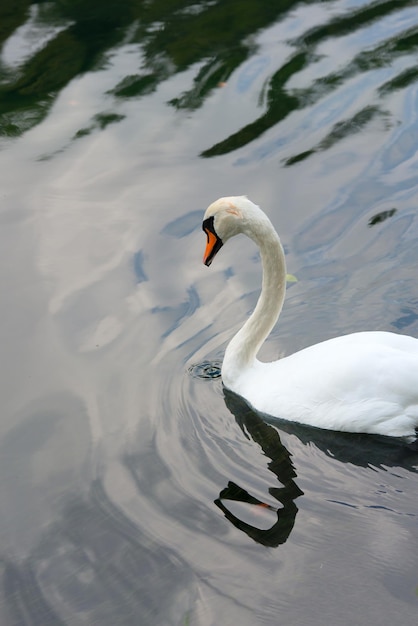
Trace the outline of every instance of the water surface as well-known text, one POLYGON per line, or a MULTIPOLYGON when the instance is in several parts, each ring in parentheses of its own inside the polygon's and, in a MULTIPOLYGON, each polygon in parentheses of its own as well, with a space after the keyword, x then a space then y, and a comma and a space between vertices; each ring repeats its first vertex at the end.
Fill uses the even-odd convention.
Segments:
POLYGON ((209 271, 201 263, 205 238, 200 229, 204 208, 219 196, 245 193, 266 210, 282 236, 292 282, 280 322, 261 351, 264 358, 273 359, 329 337, 364 329, 390 330, 417 336, 418 198, 418 11, 415 1, 350 0, 261 3, 253 0, 208 2, 75 1, 4 2, 0 11, 0 101, 1 251, 1 365, 0 476, 1 624, 131 625, 328 624, 415 625, 418 601, 417 456, 390 442, 367 436, 352 436, 263 421, 237 398, 224 392, 218 376, 199 377, 191 367, 208 362, 215 375, 226 344, 255 305, 260 283, 260 260, 256 250, 239 238, 223 249, 209 271))

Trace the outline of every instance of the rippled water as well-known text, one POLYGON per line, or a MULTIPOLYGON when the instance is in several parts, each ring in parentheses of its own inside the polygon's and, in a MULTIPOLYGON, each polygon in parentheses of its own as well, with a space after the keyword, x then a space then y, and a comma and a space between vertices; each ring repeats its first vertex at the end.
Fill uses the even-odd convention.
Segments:
POLYGON ((292 276, 283 315, 261 353, 273 359, 325 338, 362 329, 387 329, 418 336, 418 68, 418 9, 415 1, 352 0, 261 3, 254 0, 201 2, 61 0, 33 3, 4 1, 0 10, 0 59, 1 293, 0 548, 1 552, 0 623, 6 625, 109 624, 152 626, 234 624, 332 624, 415 625, 418 601, 418 454, 379 438, 326 432, 262 420, 238 398, 224 392, 218 373, 225 345, 254 306, 261 281, 258 251, 238 238, 223 249, 209 271, 201 262, 205 238, 200 229, 203 210, 218 196, 245 193, 265 209, 280 232, 292 276))

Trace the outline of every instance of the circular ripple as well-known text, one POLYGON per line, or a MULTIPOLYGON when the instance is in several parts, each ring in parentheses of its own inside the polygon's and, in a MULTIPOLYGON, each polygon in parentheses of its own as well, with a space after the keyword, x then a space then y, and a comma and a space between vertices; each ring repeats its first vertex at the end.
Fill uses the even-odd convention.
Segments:
POLYGON ((221 375, 221 361, 205 361, 193 365, 188 368, 188 371, 194 378, 209 379, 219 378, 221 375))

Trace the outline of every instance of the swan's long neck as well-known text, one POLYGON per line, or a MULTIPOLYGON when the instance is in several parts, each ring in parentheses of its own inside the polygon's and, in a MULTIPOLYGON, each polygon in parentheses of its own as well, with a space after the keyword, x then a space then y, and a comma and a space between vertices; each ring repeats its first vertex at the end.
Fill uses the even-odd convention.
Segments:
POLYGON ((256 306, 252 314, 243 326, 230 342, 226 350, 222 370, 224 382, 227 386, 247 368, 252 365, 261 346, 275 324, 282 308, 286 289, 286 267, 284 254, 279 238, 270 221, 266 218, 248 231, 248 235, 256 242, 260 249, 263 272, 262 289, 256 306))

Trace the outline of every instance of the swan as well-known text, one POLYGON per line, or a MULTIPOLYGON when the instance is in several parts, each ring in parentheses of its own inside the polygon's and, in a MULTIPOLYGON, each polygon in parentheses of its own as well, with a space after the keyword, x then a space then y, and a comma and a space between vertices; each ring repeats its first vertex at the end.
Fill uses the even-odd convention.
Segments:
POLYGON ((221 371, 222 380, 225 387, 243 398, 258 412, 269 416, 330 430, 374 434, 401 438, 409 443, 415 440, 418 423, 418 339, 384 331, 357 332, 321 342, 273 362, 261 362, 256 357, 261 346, 277 321, 284 302, 286 287, 286 266, 284 252, 278 235, 266 214, 245 196, 222 197, 211 204, 205 212, 202 227, 207 239, 203 262, 208 267, 224 243, 232 237, 242 233, 254 241, 260 249, 263 272, 261 292, 254 311, 230 342, 226 349, 221 371))

